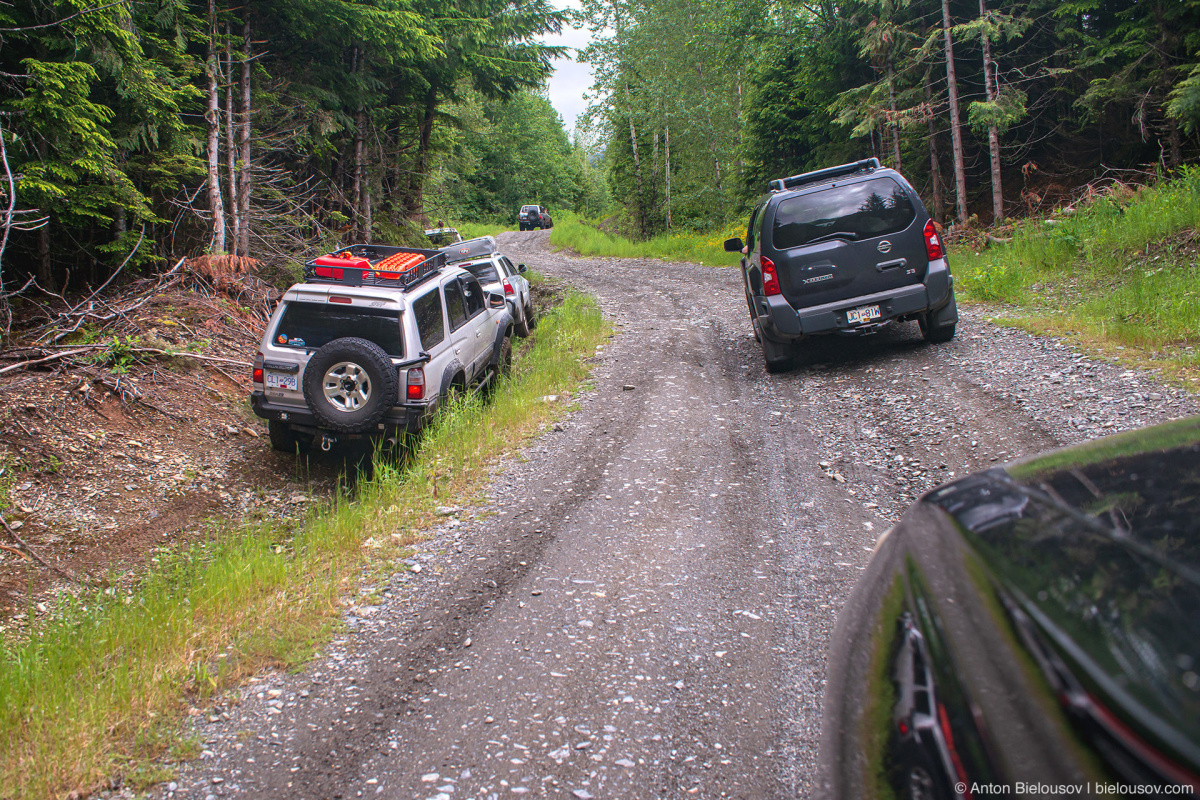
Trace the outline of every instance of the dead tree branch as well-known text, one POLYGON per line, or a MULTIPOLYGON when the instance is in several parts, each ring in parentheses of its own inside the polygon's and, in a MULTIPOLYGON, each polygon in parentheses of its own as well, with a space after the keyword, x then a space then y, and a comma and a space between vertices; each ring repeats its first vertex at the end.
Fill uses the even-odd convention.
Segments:
POLYGON ((19 544, 28 555, 44 566, 70 581, 79 581, 76 576, 48 561, 35 551, 18 535, 4 518, 0 516, 0 523, 11 538, 19 544))

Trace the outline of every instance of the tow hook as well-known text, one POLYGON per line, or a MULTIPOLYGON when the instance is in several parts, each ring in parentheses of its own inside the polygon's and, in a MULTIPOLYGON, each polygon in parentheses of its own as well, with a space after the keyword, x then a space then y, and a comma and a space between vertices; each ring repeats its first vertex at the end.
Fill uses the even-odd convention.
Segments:
POLYGON ((331 437, 323 434, 321 441, 321 447, 322 451, 327 452, 331 449, 331 447, 335 440, 331 437))

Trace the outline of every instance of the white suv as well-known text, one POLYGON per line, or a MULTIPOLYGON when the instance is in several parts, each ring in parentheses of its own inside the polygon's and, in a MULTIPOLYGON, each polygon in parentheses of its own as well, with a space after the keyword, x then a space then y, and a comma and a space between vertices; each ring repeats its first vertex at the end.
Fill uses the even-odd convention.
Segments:
POLYGON ((471 272, 479 280, 485 291, 503 292, 514 320, 516 334, 522 338, 527 337, 537 324, 530 283, 522 274, 527 270, 524 264, 514 265, 509 259, 498 252, 495 238, 491 236, 482 236, 440 248, 450 262, 471 272))
POLYGON ((254 364, 251 404, 255 414, 267 420, 272 447, 292 453, 315 440, 326 450, 338 439, 370 437, 393 438, 403 431, 419 431, 439 404, 454 392, 485 385, 507 371, 511 362, 513 322, 503 295, 484 291, 473 274, 447 263, 441 251, 357 244, 306 263, 306 281, 287 290, 269 323, 254 364))

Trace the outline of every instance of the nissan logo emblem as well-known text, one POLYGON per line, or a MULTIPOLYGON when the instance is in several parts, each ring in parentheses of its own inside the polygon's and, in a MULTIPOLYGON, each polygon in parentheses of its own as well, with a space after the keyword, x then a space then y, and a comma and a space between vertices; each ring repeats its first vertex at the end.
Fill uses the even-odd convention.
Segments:
POLYGON ((883 240, 878 243, 877 248, 881 253, 888 253, 891 248, 891 242, 887 240, 883 240))

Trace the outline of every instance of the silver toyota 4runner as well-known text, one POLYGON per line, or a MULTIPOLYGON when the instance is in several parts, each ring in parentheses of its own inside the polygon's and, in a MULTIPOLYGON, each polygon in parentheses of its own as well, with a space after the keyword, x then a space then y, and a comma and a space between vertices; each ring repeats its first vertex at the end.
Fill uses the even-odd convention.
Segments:
POLYGON ((503 295, 485 292, 471 272, 447 264, 441 251, 371 245, 354 245, 307 262, 304 283, 294 285, 284 295, 268 325, 254 364, 251 404, 255 414, 267 420, 272 447, 291 453, 316 441, 327 451, 335 440, 371 437, 386 439, 422 428, 438 405, 455 392, 485 385, 506 372, 511 362, 513 322, 503 295))

